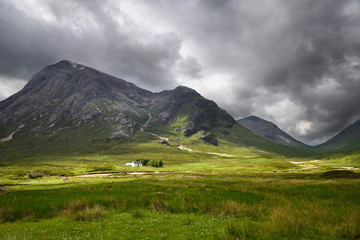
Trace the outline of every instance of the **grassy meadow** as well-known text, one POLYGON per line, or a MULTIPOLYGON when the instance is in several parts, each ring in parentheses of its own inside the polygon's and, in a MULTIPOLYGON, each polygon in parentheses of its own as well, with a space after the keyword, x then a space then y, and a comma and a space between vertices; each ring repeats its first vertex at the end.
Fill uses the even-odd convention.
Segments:
POLYGON ((0 166, 0 186, 6 186, 0 193, 0 239, 263 239, 360 239, 360 152, 329 154, 306 154, 302 157, 291 157, 252 148, 236 148, 231 145, 221 144, 220 148, 207 144, 191 144, 190 139, 186 146, 197 151, 178 150, 175 146, 160 145, 158 140, 150 137, 150 141, 140 141, 133 143, 112 144, 111 151, 106 152, 35 154, 28 155, 21 152, 10 154, 6 151, 1 155, 0 166), (126 167, 124 164, 138 159, 161 160, 165 163, 162 168, 148 167, 126 167), (33 178, 26 177, 32 173, 46 173, 45 177, 33 178), (223 156, 213 153, 225 153, 229 155, 223 156))

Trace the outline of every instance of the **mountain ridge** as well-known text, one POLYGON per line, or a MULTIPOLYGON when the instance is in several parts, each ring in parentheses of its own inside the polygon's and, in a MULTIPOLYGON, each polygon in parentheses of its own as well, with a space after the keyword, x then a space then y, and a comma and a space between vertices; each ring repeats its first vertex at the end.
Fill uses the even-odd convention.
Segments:
POLYGON ((118 144, 131 145, 159 140, 166 146, 171 146, 163 139, 169 139, 172 147, 184 145, 203 148, 226 152, 229 147, 233 149, 241 148, 245 151, 250 151, 271 152, 289 155, 302 155, 310 153, 278 144, 269 141, 252 133, 237 123, 232 116, 222 109, 213 101, 206 99, 193 89, 183 86, 155 93, 138 87, 134 84, 80 64, 70 61, 61 61, 57 63, 47 66, 35 74, 23 89, 0 103, 0 139, 10 140, 0 142, 0 155, 4 156, 36 154, 76 154, 80 152, 87 153, 103 153, 120 154, 118 144))
MULTIPOLYGON (((83 145, 89 142, 107 141, 111 139, 128 139, 140 132, 145 123, 147 128, 154 132, 161 133, 181 139, 180 135, 189 138, 196 134, 196 140, 192 140, 194 144, 201 142, 218 146, 219 143, 227 144, 227 140, 241 147, 254 147, 268 151, 275 149, 285 152, 290 152, 294 150, 270 144, 267 139, 262 136, 255 135, 250 131, 237 123, 232 116, 222 109, 214 102, 203 97, 193 89, 183 86, 179 86, 172 90, 166 90, 155 93, 138 87, 134 84, 75 62, 64 60, 45 67, 35 74, 25 86, 17 93, 0 102, 0 139, 6 139, 17 144, 23 144, 22 139, 27 140, 29 148, 36 142, 40 145, 56 137, 67 136, 62 138, 61 144, 71 144, 65 142, 74 137, 73 131, 84 139, 83 145)), ((291 137, 272 123, 258 118, 275 130, 280 132, 280 139, 289 141, 293 144, 277 142, 270 138, 272 143, 310 150, 308 146, 291 137)), ((311 151, 322 151, 327 148, 323 145, 319 148, 311 147, 311 151)))
POLYGON ((284 145, 301 148, 309 148, 309 146, 299 141, 292 137, 284 131, 280 129, 277 125, 269 121, 260 118, 256 116, 253 115, 236 121, 243 126, 247 128, 255 134, 268 140, 284 145))
POLYGON ((179 86, 172 90, 166 90, 156 93, 140 88, 134 84, 71 61, 64 60, 55 64, 47 66, 34 75, 25 87, 17 93, 0 102, 0 136, 3 137, 21 125, 30 125, 37 121, 41 122, 36 127, 40 129, 50 129, 62 122, 69 122, 69 126, 74 125, 79 126, 100 119, 106 121, 111 128, 111 138, 127 138, 133 136, 148 119, 148 113, 152 112, 153 116, 149 123, 149 127, 174 121, 178 111, 186 104, 192 104, 186 124, 181 128, 184 134, 189 137, 199 131, 207 131, 214 127, 221 127, 223 121, 227 127, 236 123, 232 117, 213 102, 204 98, 194 90, 184 86, 179 86), (7 130, 3 130, 8 125, 12 126, 7 130), (210 113, 223 113, 215 116, 210 113))
POLYGON ((311 147, 315 150, 318 151, 327 152, 325 151, 334 152, 338 152, 351 151, 360 150, 360 119, 359 119, 344 129, 332 138, 325 142, 316 146, 311 147))

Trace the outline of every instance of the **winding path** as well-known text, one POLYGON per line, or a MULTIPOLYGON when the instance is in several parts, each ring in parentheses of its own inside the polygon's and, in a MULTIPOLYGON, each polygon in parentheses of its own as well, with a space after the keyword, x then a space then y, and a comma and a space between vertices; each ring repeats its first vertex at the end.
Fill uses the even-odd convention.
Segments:
MULTIPOLYGON (((146 123, 142 126, 141 126, 140 130, 141 132, 145 132, 144 129, 144 127, 145 129, 151 120, 152 118, 152 116, 150 112, 148 112, 149 118, 146 123)), ((169 139, 165 137, 163 137, 157 134, 150 132, 146 132, 154 136, 159 138, 160 139, 165 141, 169 141, 169 139)))
POLYGON ((17 131, 18 133, 18 130, 17 130, 13 132, 12 132, 8 137, 0 139, 0 142, 4 142, 12 140, 13 136, 17 131))
POLYGON ((8 137, 0 139, 0 142, 4 142, 9 141, 13 139, 13 135, 17 132, 21 130, 25 125, 21 125, 18 129, 11 133, 8 137))
POLYGON ((151 112, 148 111, 148 114, 149 118, 143 126, 141 126, 140 131, 143 132, 144 132, 144 127, 145 129, 151 120, 152 118, 151 112))
MULTIPOLYGON (((220 153, 210 152, 206 152, 195 150, 185 147, 181 145, 178 145, 177 148, 181 150, 185 150, 191 152, 202 153, 214 155, 220 156, 231 157, 236 157, 233 155, 226 154, 220 153)), ((141 126, 140 130, 141 132, 145 132, 144 130, 147 126, 151 120, 152 118, 152 116, 150 112, 148 112, 149 118, 143 126, 141 126)), ((167 138, 162 136, 151 132, 146 132, 149 133, 149 134, 159 138, 160 140, 167 141, 168 143, 169 139, 167 138)))

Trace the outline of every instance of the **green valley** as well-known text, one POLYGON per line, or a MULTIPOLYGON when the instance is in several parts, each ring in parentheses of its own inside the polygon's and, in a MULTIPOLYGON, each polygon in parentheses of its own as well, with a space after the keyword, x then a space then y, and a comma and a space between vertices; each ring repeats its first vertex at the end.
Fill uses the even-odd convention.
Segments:
MULTIPOLYGON (((42 70, 33 77, 23 90, 0 103, 0 239, 221 239, 360 239, 360 152, 358 148, 356 131, 347 131, 351 144, 334 152, 314 147, 303 147, 301 143, 284 145, 262 138, 240 125, 225 111, 190 88, 182 87, 157 93, 150 92, 125 81, 69 61, 61 61, 42 70), (138 167, 131 167, 131 163, 144 164, 138 167)), ((281 134, 291 140, 292 138, 276 127, 274 134, 281 134)))

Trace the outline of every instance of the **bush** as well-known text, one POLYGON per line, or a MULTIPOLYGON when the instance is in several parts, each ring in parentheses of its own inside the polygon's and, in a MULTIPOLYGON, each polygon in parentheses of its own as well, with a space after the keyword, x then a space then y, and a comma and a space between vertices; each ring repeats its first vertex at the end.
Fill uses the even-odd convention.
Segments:
POLYGON ((162 160, 158 161, 159 160, 151 160, 150 162, 150 166, 155 167, 162 167, 163 165, 163 164, 162 160))

